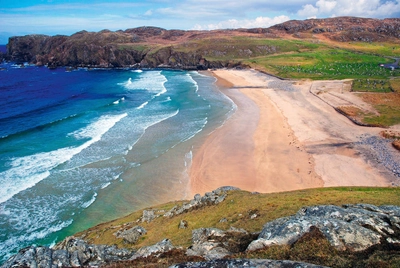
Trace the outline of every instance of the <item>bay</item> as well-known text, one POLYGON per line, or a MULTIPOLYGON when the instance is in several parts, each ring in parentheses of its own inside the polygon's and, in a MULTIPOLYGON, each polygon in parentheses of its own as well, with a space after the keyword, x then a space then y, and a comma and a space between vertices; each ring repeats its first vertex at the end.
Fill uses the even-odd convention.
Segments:
POLYGON ((234 104, 218 90, 213 77, 197 72, 162 70, 95 70, 81 69, 70 71, 63 67, 53 70, 26 65, 22 67, 11 63, 2 63, 0 74, 0 200, 0 263, 21 248, 32 244, 51 245, 74 233, 98 224, 127 214, 135 210, 175 199, 185 199, 189 181, 188 174, 193 153, 209 133, 224 123, 234 110, 234 104))

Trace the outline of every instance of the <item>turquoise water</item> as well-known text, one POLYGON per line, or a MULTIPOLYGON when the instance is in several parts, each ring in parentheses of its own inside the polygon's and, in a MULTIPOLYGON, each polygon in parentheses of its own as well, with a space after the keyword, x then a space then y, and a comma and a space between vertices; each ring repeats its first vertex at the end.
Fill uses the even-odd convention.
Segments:
POLYGON ((209 133, 222 124, 232 112, 234 104, 215 87, 215 78, 195 72, 156 70, 143 71, 135 70, 90 70, 83 69, 69 72, 62 68, 52 70, 30 66, 23 68, 10 64, 3 64, 4 71, 0 71, 0 182, 0 263, 20 248, 33 244, 51 245, 76 232, 94 225, 129 213, 137 209, 168 201, 172 198, 192 198, 185 195, 188 185, 188 173, 193 153, 209 133))

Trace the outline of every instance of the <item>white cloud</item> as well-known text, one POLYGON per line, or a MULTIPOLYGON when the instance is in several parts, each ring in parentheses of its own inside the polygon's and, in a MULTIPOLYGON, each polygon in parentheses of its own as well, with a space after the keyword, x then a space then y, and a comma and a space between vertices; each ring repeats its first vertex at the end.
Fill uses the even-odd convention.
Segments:
POLYGON ((297 13, 300 17, 305 18, 314 16, 319 17, 346 16, 353 16, 366 17, 379 18, 394 17, 400 13, 400 4, 399 0, 390 0, 386 1, 374 0, 351 0, 353 1, 345 0, 317 0, 314 5, 310 4, 303 5, 301 9, 297 13))
POLYGON ((147 10, 144 14, 144 16, 151 16, 153 13, 153 11, 151 10, 147 10))
POLYGON ((303 18, 305 18, 316 17, 316 16, 318 13, 318 8, 317 8, 310 4, 304 5, 302 9, 298 11, 298 15, 303 18))
POLYGON ((165 0, 132 1, 124 0, 105 0, 78 4, 74 1, 65 2, 44 0, 33 0, 23 7, 19 5, 0 6, 0 25, 9 32, 59 34, 57 33, 69 34, 85 29, 91 31, 95 31, 107 28, 112 30, 132 28, 144 25, 157 26, 169 29, 191 29, 245 28, 268 27, 294 18, 298 19, 339 16, 354 16, 380 18, 387 17, 400 17, 400 0, 287 0, 283 1, 269 0, 247 0, 243 1, 221 0, 183 0, 179 1, 165 0))
POLYGON ((273 18, 265 17, 256 17, 258 18, 252 20, 248 19, 239 20, 235 19, 231 19, 229 20, 219 22, 214 24, 200 25, 199 24, 195 25, 194 29, 197 30, 206 30, 223 29, 246 28, 266 28, 271 26, 277 24, 284 22, 291 19, 287 16, 283 15, 279 16, 277 16, 273 18))
POLYGON ((325 13, 329 13, 334 9, 338 2, 334 1, 319 0, 316 4, 320 12, 325 13))

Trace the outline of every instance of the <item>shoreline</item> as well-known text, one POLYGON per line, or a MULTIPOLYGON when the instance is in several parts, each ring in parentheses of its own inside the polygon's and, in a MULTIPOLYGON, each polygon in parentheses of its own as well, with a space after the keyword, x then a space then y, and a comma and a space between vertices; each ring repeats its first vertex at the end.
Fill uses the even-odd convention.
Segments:
POLYGON ((238 187, 243 190, 266 193, 279 192, 321 187, 346 186, 390 186, 399 181, 386 170, 371 161, 358 143, 363 135, 378 135, 380 128, 366 128, 355 125, 310 93, 309 89, 313 82, 304 82, 282 81, 254 70, 234 70, 222 69, 212 71, 222 92, 232 99, 237 106, 237 110, 224 125, 212 133, 194 154, 190 174, 190 194, 204 193, 226 185, 238 187))

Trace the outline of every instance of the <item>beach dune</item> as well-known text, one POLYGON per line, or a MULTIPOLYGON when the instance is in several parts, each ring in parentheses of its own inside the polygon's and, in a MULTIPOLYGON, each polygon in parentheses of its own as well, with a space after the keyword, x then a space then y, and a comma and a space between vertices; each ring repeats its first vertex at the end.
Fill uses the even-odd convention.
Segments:
POLYGON ((268 193, 319 187, 340 186, 390 186, 394 178, 378 166, 373 165, 351 144, 355 142, 363 135, 377 135, 381 130, 356 126, 326 103, 312 94, 309 90, 313 82, 296 83, 289 81, 281 81, 253 70, 217 70, 213 72, 220 84, 222 92, 232 99, 237 106, 236 111, 224 125, 209 135, 205 142, 195 151, 190 174, 190 190, 192 195, 198 193, 203 194, 219 187, 228 185, 238 187, 244 190, 268 193))

